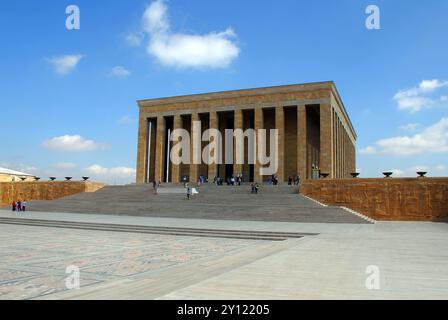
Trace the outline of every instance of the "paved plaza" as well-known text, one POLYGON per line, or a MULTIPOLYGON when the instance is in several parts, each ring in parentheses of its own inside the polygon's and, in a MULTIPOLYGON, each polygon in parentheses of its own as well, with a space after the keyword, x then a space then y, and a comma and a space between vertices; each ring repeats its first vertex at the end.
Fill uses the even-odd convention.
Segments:
MULTIPOLYGON (((276 241, 119 232, 8 224, 0 223, 0 299, 384 299, 447 299, 448 293, 448 223, 414 223, 380 222, 372 224, 299 223, 158 218, 32 212, 21 215, 22 219, 92 223, 161 227, 256 231, 303 233, 303 237, 276 241), (80 268, 80 289, 70 290, 66 288, 66 268, 72 264, 80 268), (366 287, 368 266, 377 266, 379 273, 379 290, 366 287)), ((0 219, 18 217, 7 211, 0 211, 0 219)))

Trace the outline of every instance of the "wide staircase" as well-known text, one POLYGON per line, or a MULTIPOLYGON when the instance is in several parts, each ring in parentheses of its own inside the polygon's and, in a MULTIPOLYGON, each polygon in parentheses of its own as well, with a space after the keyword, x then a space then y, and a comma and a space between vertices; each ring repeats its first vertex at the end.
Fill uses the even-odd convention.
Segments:
POLYGON ((337 207, 325 207, 299 194, 297 187, 282 185, 276 186, 262 185, 258 194, 251 194, 250 186, 246 184, 241 186, 226 186, 204 185, 198 188, 199 193, 188 200, 186 196, 186 191, 182 185, 170 185, 162 186, 159 193, 155 194, 152 185, 142 185, 108 186, 94 193, 83 193, 51 201, 34 201, 29 203, 29 211, 72 213, 76 213, 157 217, 208 219, 258 221, 304 222, 313 223, 370 223, 363 218, 337 207))

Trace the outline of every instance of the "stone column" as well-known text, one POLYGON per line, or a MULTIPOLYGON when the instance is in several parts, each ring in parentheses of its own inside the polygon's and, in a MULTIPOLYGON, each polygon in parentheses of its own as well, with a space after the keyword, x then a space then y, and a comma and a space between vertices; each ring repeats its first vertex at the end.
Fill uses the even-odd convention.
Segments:
POLYGON ((327 104, 321 104, 320 107, 320 158, 319 156, 320 164, 320 168, 322 173, 329 173, 332 177, 332 164, 331 143, 332 139, 331 120, 331 105, 327 104))
POLYGON ((275 127, 278 131, 278 152, 277 156, 278 162, 278 166, 277 175, 280 182, 285 182, 284 167, 284 162, 285 156, 284 152, 285 148, 284 144, 285 138, 285 129, 284 112, 284 107, 280 105, 275 108, 275 127))
POLYGON ((306 109, 306 105, 299 105, 297 108, 297 172, 300 176, 302 180, 304 180, 311 177, 307 177, 307 128, 306 109))
POLYGON ((198 153, 200 154, 199 156, 199 160, 201 160, 201 155, 202 157, 201 150, 201 132, 198 132, 199 136, 195 136, 194 129, 194 122, 199 121, 200 121, 199 115, 196 111, 191 114, 191 129, 190 140, 191 138, 190 144, 191 148, 190 149, 190 161, 189 174, 190 182, 195 182, 198 178, 198 164, 193 163, 197 160, 196 158, 198 153))
POLYGON ((339 163, 338 161, 339 173, 339 177, 340 179, 343 178, 343 170, 342 166, 343 160, 342 162, 343 157, 342 142, 342 131, 341 122, 339 118, 338 125, 338 150, 339 158, 338 156, 339 163))
POLYGON ((163 116, 159 116, 157 119, 156 148, 155 149, 156 156, 155 159, 155 180, 158 182, 163 182, 164 172, 165 146, 165 139, 166 141, 165 132, 166 127, 165 124, 165 120, 163 116))
POLYGON ((138 139, 138 143, 136 177, 136 183, 145 183, 147 178, 147 171, 150 168, 147 168, 148 158, 148 144, 149 142, 148 138, 149 132, 148 119, 144 116, 140 116, 139 122, 138 139))
MULTIPOLYGON (((173 183, 179 183, 180 181, 180 165, 178 165, 172 164, 171 169, 172 184, 173 183)), ((180 115, 176 114, 175 116, 174 114, 173 126, 173 130, 180 129, 182 129, 182 120, 180 115)), ((174 143, 173 146, 174 148, 174 143)))
MULTIPOLYGON (((234 130, 239 129, 243 130, 244 132, 243 117, 243 111, 240 109, 236 109, 234 112, 234 130)), ((236 142, 234 138, 234 164, 233 166, 234 170, 233 170, 235 175, 243 173, 243 164, 237 164, 236 159, 236 142)), ((244 148, 244 143, 242 147, 244 148)), ((243 155, 243 159, 244 161, 244 157, 243 155)))
MULTIPOLYGON (((218 123, 218 113, 215 111, 211 111, 209 114, 209 128, 212 129, 219 130, 218 123)), ((209 182, 213 182, 213 180, 218 174, 218 164, 214 163, 213 164, 209 164, 208 169, 208 178, 209 182)))
POLYGON ((338 179, 341 178, 340 161, 340 140, 339 135, 340 131, 339 124, 339 119, 337 115, 336 120, 336 176, 338 179))
POLYGON ((345 178, 345 129, 343 125, 342 127, 342 160, 342 178, 345 178))
POLYGON ((258 160, 258 130, 263 129, 264 127, 264 123, 263 110, 261 106, 257 106, 254 111, 254 127, 256 134, 256 147, 257 145, 256 154, 256 161, 254 167, 254 182, 257 182, 262 183, 263 181, 263 176, 259 173, 261 173, 260 170, 261 166, 258 160))
POLYGON ((335 148, 334 137, 335 137, 334 128, 334 111, 332 107, 331 109, 331 129, 332 133, 331 148, 332 166, 332 174, 330 177, 334 179, 335 177, 335 167, 334 169, 335 161, 335 156, 334 152, 335 148))
POLYGON ((348 173, 347 164, 348 164, 347 160, 347 133, 344 127, 344 143, 343 141, 344 147, 344 178, 347 178, 347 171, 348 173))

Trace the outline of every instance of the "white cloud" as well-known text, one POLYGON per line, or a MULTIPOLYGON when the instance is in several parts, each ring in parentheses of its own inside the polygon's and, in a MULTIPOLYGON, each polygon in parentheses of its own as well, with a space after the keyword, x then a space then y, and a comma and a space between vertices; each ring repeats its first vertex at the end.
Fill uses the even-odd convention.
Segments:
POLYGON ((88 167, 84 170, 90 174, 97 175, 106 175, 109 171, 108 169, 103 167, 99 165, 92 165, 88 167))
POLYGON ((67 170, 76 168, 76 164, 69 162, 60 162, 55 164, 54 167, 58 169, 67 170))
POLYGON ((136 172, 137 171, 133 168, 125 167, 117 167, 109 168, 103 167, 97 164, 85 168, 85 171, 89 173, 90 174, 100 176, 109 176, 126 177, 135 176, 136 172))
POLYGON ((112 70, 110 74, 113 76, 122 77, 126 77, 132 74, 131 73, 131 72, 124 67, 122 66, 115 66, 112 70))
POLYGON ((167 14, 168 9, 163 0, 156 0, 149 5, 146 9, 143 15, 143 30, 150 34, 160 33, 164 33, 168 31, 170 27, 168 19, 167 14))
POLYGON ((118 120, 118 123, 121 125, 129 125, 134 123, 135 121, 134 119, 129 116, 126 115, 122 117, 118 120))
POLYGON ((436 168, 436 170, 441 171, 445 171, 446 170, 446 166, 444 165, 437 165, 436 168))
POLYGON ((1 167, 12 170, 34 175, 38 173, 39 171, 39 169, 34 166, 25 164, 15 163, 0 163, 0 167, 1 167))
POLYGON ((128 44, 129 45, 133 47, 138 47, 142 44, 144 35, 141 33, 132 33, 127 35, 126 40, 128 44))
POLYGON ((433 80, 424 80, 416 87, 404 90, 401 90, 394 95, 394 99, 398 104, 400 110, 410 111, 412 113, 418 112, 424 108, 429 108, 433 106, 446 101, 447 97, 446 96, 436 97, 429 97, 428 95, 435 92, 436 90, 444 87, 448 87, 448 81, 442 81, 435 79, 433 80))
POLYGON ((399 127, 401 130, 406 131, 413 131, 417 130, 420 126, 420 124, 416 123, 408 123, 410 124, 403 125, 399 127))
POLYGON ((150 40, 146 51, 164 65, 178 67, 207 68, 223 68, 227 67, 239 56, 240 50, 233 40, 236 36, 233 30, 229 28, 222 32, 213 32, 203 35, 194 35, 179 33, 173 33, 170 29, 170 25, 167 14, 168 8, 163 0, 158 0, 151 3, 146 9, 143 16, 143 29, 149 36, 150 40))
POLYGON ((376 149, 374 147, 370 146, 367 147, 363 148, 362 147, 359 151, 360 154, 363 155, 369 155, 374 154, 376 153, 376 149))
POLYGON ((393 174, 393 175, 398 176, 402 176, 404 175, 404 171, 403 171, 399 169, 393 169, 389 171, 394 173, 393 174))
POLYGON ((415 166, 409 169, 408 171, 412 173, 419 172, 428 172, 430 170, 429 166, 423 165, 419 165, 415 166))
POLYGON ((131 176, 134 177, 136 173, 136 171, 134 168, 124 167, 117 167, 109 169, 110 174, 113 176, 127 177, 131 176))
POLYGON ((63 75, 67 74, 71 72, 75 69, 79 62, 83 57, 83 55, 67 55, 56 57, 54 57, 50 59, 48 59, 48 61, 54 68, 56 73, 63 75))
POLYGON ((443 87, 448 86, 448 81, 439 81, 438 79, 435 79, 431 80, 424 80, 420 83, 419 88, 420 91, 425 93, 429 93, 434 91, 439 88, 443 87))
POLYGON ((124 167, 119 167, 107 168, 97 164, 94 164, 84 169, 84 172, 91 176, 95 180, 99 180, 107 183, 111 183, 115 184, 119 183, 123 184, 133 182, 135 179, 136 171, 134 168, 124 167))
POLYGON ((58 151, 64 151, 81 152, 92 151, 105 148, 107 145, 100 143, 96 142, 92 140, 85 139, 79 135, 65 135, 63 136, 57 137, 47 140, 43 142, 43 146, 48 149, 58 151))
POLYGON ((428 152, 440 153, 444 152, 448 152, 448 117, 444 117, 440 121, 416 134, 411 136, 401 136, 384 139, 378 141, 377 144, 381 149, 382 153, 401 155, 411 155, 420 154, 428 152))

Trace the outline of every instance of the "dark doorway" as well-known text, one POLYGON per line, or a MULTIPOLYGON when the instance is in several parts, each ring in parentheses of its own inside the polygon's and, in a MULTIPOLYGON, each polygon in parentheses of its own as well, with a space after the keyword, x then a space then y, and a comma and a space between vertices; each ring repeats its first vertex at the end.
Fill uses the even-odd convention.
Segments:
MULTIPOLYGON (((249 149, 250 147, 248 139, 245 139, 245 143, 244 147, 245 151, 245 158, 243 168, 243 181, 246 182, 253 182, 254 180, 254 175, 255 165, 249 163, 249 149)), ((254 129, 255 124, 254 117, 254 112, 253 108, 248 110, 243 110, 244 120, 243 125, 244 131, 248 130, 249 129, 254 129)))
MULTIPOLYGON (((225 129, 234 129, 234 114, 233 110, 228 112, 218 112, 219 130, 222 136, 222 143, 221 152, 223 164, 218 164, 218 176, 219 176, 225 179, 233 175, 233 164, 225 164, 225 154, 226 142, 225 129)), ((232 161, 233 163, 233 158, 232 161)))
POLYGON ((165 141, 164 146, 164 153, 162 158, 164 159, 163 167, 164 169, 163 175, 164 179, 164 182, 171 182, 172 180, 171 174, 172 170, 172 164, 169 158, 170 158, 170 151, 171 145, 170 136, 173 129, 174 117, 170 116, 172 117, 165 117, 165 130, 164 137, 165 141))

